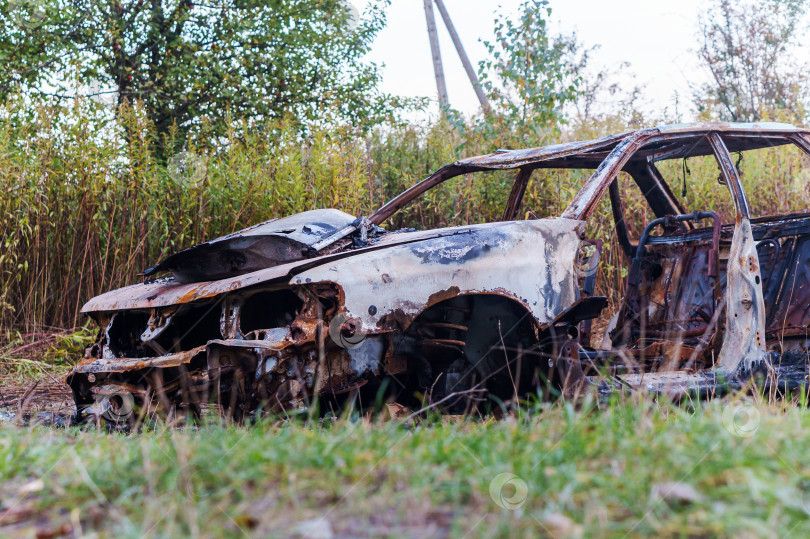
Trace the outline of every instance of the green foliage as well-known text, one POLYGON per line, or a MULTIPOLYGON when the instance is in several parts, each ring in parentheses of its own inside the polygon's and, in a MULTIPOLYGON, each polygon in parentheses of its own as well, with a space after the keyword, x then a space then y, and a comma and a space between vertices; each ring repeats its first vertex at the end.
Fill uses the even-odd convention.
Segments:
POLYGON ((696 106, 708 116, 730 121, 754 121, 785 118, 800 122, 808 115, 807 92, 810 88, 807 73, 810 64, 801 60, 800 48, 808 2, 804 0, 748 0, 741 2, 726 0, 713 0, 712 6, 700 20, 700 46, 697 52, 701 62, 711 75, 711 81, 694 88, 696 106))
MULTIPOLYGON (((45 327, 33 332, 22 332, 18 330, 3 330, 0 334, 0 379, 11 388, 20 384, 30 387, 33 380, 45 378, 48 383, 59 379, 84 356, 85 349, 96 340, 98 329, 92 326, 92 322, 88 320, 83 327, 66 330, 45 327)), ((2 398, 7 406, 11 399, 2 398)))
POLYGON ((29 536, 65 526, 77 535, 186 537, 297 536, 305 524, 343 536, 376 536, 527 537, 541 535, 597 537, 710 535, 715 536, 772 535, 775 529, 789 530, 798 537, 810 533, 807 515, 810 495, 804 438, 810 429, 810 415, 804 407, 779 407, 723 401, 683 409, 665 403, 633 400, 601 407, 556 405, 523 418, 500 421, 465 421, 453 424, 426 423, 414 428, 394 422, 376 424, 362 419, 312 424, 264 422, 241 428, 211 424, 192 430, 154 430, 126 436, 61 429, 0 427, 0 493, 5 514, 19 515, 17 524, 5 518, 2 535, 29 536), (728 429, 727 412, 740 408, 757 419, 752 438, 737 437, 728 429), (514 483, 499 490, 498 476, 511 472, 525 487, 519 493, 514 483), (504 509, 504 500, 511 500, 516 510, 504 509))
POLYGON ((490 57, 479 65, 480 78, 497 112, 502 116, 499 122, 491 123, 490 134, 497 134, 504 129, 517 128, 525 131, 524 142, 547 139, 549 135, 558 134, 564 107, 579 96, 579 61, 577 57, 582 51, 575 35, 552 35, 548 26, 551 10, 547 0, 527 0, 521 3, 518 20, 513 20, 501 14, 496 17, 494 31, 496 40, 484 42, 490 57))
POLYGON ((362 60, 378 31, 385 25, 384 0, 372 4, 356 28, 350 28, 345 3, 340 0, 217 0, 199 3, 187 0, 0 0, 0 53, 0 62, 6 67, 0 75, 0 97, 19 89, 35 94, 56 86, 58 94, 73 93, 76 84, 105 88, 112 86, 117 106, 139 103, 152 127, 153 134, 161 145, 168 145, 168 156, 185 143, 189 135, 198 146, 222 143, 229 135, 227 128, 236 128, 240 136, 252 131, 256 122, 278 121, 284 117, 304 125, 349 123, 363 130, 391 115, 391 100, 377 90, 380 76, 376 65, 362 60))
POLYGON ((56 367, 71 368, 84 356, 86 349, 96 341, 98 330, 89 320, 82 327, 69 331, 54 334, 54 341, 44 352, 42 359, 49 364, 56 367))

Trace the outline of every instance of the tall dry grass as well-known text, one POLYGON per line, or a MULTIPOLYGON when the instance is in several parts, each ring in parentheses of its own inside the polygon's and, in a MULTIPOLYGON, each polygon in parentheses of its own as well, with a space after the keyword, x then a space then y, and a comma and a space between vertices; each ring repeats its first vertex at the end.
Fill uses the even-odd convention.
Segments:
MULTIPOLYGON (((126 142, 116 133, 106 136, 98 132, 100 122, 79 106, 70 110, 40 106, 31 117, 17 116, 0 122, 0 287, 0 327, 73 326, 81 321, 79 310, 83 302, 102 291, 138 281, 137 273, 153 264, 165 254, 263 220, 308 209, 335 206, 356 214, 368 211, 369 161, 363 146, 350 139, 331 138, 328 133, 317 132, 303 142, 279 125, 246 139, 228 141, 227 149, 215 154, 187 148, 189 158, 162 164, 151 152, 146 128, 142 137, 126 142)), ((140 122, 137 112, 133 111, 126 121, 140 122)))
MULTIPOLYGON (((267 219, 316 208, 335 207, 355 215, 368 215, 373 209, 443 165, 462 157, 551 141, 528 139, 521 131, 504 129, 496 139, 463 123, 442 121, 427 126, 399 125, 362 137, 345 128, 313 129, 304 136, 293 126, 277 123, 254 128, 249 136, 219 141, 218 150, 188 147, 185 154, 163 163, 151 150, 151 132, 136 109, 123 114, 123 126, 110 121, 108 112, 91 102, 77 101, 68 107, 17 101, 0 110, 0 328, 29 331, 46 327, 72 327, 83 322, 79 310, 87 299, 106 290, 140 281, 136 274, 169 253, 267 219), (135 136, 122 137, 122 126, 135 136)), ((388 228, 411 227, 429 228, 499 219, 511 186, 512 174, 498 173, 459 177, 434 190, 386 223, 388 228)), ((745 157, 740 165, 755 215, 808 209, 808 159, 781 147, 745 157)), ((588 171, 537 171, 533 176, 523 209, 541 217, 559 214, 589 175, 588 171)), ((589 224, 588 234, 606 244, 600 267, 599 292, 608 295, 615 305, 622 293, 627 264, 616 244, 608 199, 604 199, 589 224)), ((711 159, 688 159, 686 206, 696 210, 719 209, 729 219, 727 188, 716 183, 717 169, 711 159)), ((625 207, 632 230, 638 235, 651 216, 632 181, 624 177, 625 207)), ((562 135, 566 140, 590 138, 623 129, 620 125, 604 124, 571 128, 562 135)), ((661 170, 680 196, 683 162, 664 163, 661 170)))

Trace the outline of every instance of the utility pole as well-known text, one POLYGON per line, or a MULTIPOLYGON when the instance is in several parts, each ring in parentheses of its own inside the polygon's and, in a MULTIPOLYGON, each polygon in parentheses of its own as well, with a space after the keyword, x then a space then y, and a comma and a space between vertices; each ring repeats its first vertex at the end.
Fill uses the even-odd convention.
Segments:
MULTIPOLYGON (((492 109, 489 102, 484 93, 479 80, 468 58, 455 28, 442 0, 435 0, 436 4, 452 40, 466 72, 481 105, 484 110, 488 112, 492 109)), ((427 11, 428 0, 425 0, 426 8, 427 11)), ((434 66, 436 55, 434 52, 434 66)), ((430 18, 433 19, 432 12, 430 18)), ((429 27, 432 23, 428 22, 429 27)), ((438 51, 438 42, 436 50, 438 51)))
POLYGON ((447 107, 449 103, 444 75, 434 14, 433 9, 433 0, 424 0, 424 6, 428 32, 432 56, 439 101, 442 107, 447 107))

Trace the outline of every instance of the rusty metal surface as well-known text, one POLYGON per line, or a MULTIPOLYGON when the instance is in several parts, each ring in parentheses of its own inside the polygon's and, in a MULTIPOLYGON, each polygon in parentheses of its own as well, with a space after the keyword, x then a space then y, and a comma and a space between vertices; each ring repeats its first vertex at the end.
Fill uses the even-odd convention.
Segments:
POLYGON ((633 134, 632 130, 618 135, 612 135, 589 141, 581 141, 551 145, 546 147, 514 150, 502 150, 491 154, 459 160, 454 165, 464 168, 468 167, 472 168, 483 167, 489 169, 513 169, 542 162, 547 160, 578 156, 599 150, 604 150, 614 146, 627 137, 633 134))
POLYGON ((307 263, 300 261, 281 265, 239 276, 217 281, 184 284, 168 279, 132 285, 102 294, 91 299, 82 308, 82 312, 87 314, 91 313, 129 309, 144 309, 164 307, 207 299, 236 290, 261 283, 271 282, 288 276, 293 269, 307 263))
POLYGON ((718 367, 730 373, 735 372, 741 367, 750 371, 753 366, 767 361, 765 330, 765 309, 758 255, 754 241, 750 220, 750 212, 741 181, 722 138, 716 133, 712 133, 709 138, 735 204, 736 214, 736 223, 728 258, 726 281, 726 322, 723 343, 717 363, 718 367))
MULTIPOLYGON (((396 245, 463 233, 470 230, 469 225, 444 229, 411 232, 393 233, 384 236, 367 247, 348 252, 340 252, 306 260, 288 263, 221 280, 192 283, 180 283, 170 278, 132 285, 111 291, 92 298, 82 308, 82 313, 86 314, 124 309, 148 309, 188 303, 208 299, 231 292, 266 283, 285 282, 292 275, 305 269, 345 257, 396 245)), ((478 226, 496 226, 492 224, 478 226)))
POLYGON ((729 254, 726 282, 726 321, 723 345, 716 365, 728 372, 734 372, 741 367, 751 371, 752 366, 767 361, 765 330, 765 309, 758 258, 749 219, 744 216, 736 227, 729 254))
POLYGON ((195 355, 205 351, 206 346, 201 346, 196 348, 178 353, 155 357, 145 358, 122 358, 108 359, 104 358, 98 359, 87 358, 76 366, 70 374, 81 373, 112 372, 124 372, 149 368, 159 368, 176 367, 183 364, 189 363, 195 355))
POLYGON ((662 125, 655 127, 659 132, 666 133, 689 133, 697 131, 738 132, 771 133, 775 132, 782 133, 793 133, 804 130, 799 130, 791 124, 776 122, 754 122, 750 123, 740 122, 735 123, 725 122, 701 122, 697 123, 687 123, 662 125))
POLYGON ((333 262, 302 273, 293 279, 294 284, 330 282, 338 285, 345 295, 343 313, 348 317, 359 321, 361 331, 371 333, 385 329, 406 329, 409 321, 428 306, 457 295, 473 293, 496 293, 509 296, 522 304, 542 323, 550 321, 576 300, 574 264, 583 223, 565 219, 543 219, 538 220, 466 227, 457 234, 394 247, 333 262))
MULTIPOLYGON (((731 151, 774 146, 776 141, 787 145, 786 135, 810 137, 810 130, 796 128, 788 124, 762 122, 754 124, 717 122, 704 123, 665 125, 650 129, 631 131, 590 141, 581 141, 520 150, 505 150, 486 155, 460 160, 439 170, 388 202, 368 218, 371 223, 378 225, 426 191, 445 181, 461 174, 485 170, 529 168, 538 166, 559 167, 571 166, 566 161, 580 161, 579 168, 594 168, 593 159, 598 158, 596 162, 600 167, 583 190, 562 216, 575 219, 586 217, 592 209, 591 201, 598 200, 604 192, 600 181, 616 172, 616 167, 604 162, 604 150, 611 150, 623 166, 637 147, 632 147, 629 141, 657 135, 662 140, 675 140, 680 137, 703 136, 713 132, 720 132, 731 135, 738 135, 749 142, 731 147, 731 151), (616 153, 615 146, 623 142, 625 151, 616 153)), ((707 144, 701 147, 690 145, 668 158, 712 154, 711 148, 707 144)), ((663 159, 665 155, 657 148, 648 157, 663 159)))
POLYGON ((243 237, 252 237, 269 235, 285 237, 310 247, 333 234, 339 230, 355 221, 356 217, 336 209, 317 209, 303 212, 289 216, 264 222, 206 243, 211 244, 243 237))
POLYGON ((422 241, 429 239, 462 234, 469 234, 472 230, 500 226, 497 222, 422 231, 390 233, 375 240, 367 247, 347 252, 340 252, 306 260, 288 263, 226 279, 194 283, 180 283, 170 278, 132 285, 107 292, 91 299, 82 308, 81 312, 86 314, 127 309, 148 309, 171 306, 209 299, 232 292, 259 285, 285 283, 290 277, 307 269, 349 256, 356 256, 360 254, 398 245, 422 241))
POLYGON ((533 171, 531 168, 521 168, 518 172, 504 211, 502 221, 509 221, 517 218, 518 211, 533 171))
POLYGON ((355 217, 335 209, 323 209, 307 211, 294 215, 261 223, 235 233, 200 244, 171 255, 155 266, 144 271, 145 277, 164 271, 171 271, 177 282, 184 283, 217 280, 247 273, 307 258, 315 254, 313 247, 356 221, 355 217))
POLYGON ((615 177, 628 161, 631 155, 651 133, 647 131, 638 131, 624 138, 611 152, 587 181, 583 187, 577 194, 561 216, 564 218, 582 220, 590 216, 599 200, 615 177))

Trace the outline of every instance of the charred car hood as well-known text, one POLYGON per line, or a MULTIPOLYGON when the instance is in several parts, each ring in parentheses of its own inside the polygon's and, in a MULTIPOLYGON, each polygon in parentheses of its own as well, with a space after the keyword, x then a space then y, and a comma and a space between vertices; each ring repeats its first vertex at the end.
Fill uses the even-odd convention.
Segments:
MULTIPOLYGON (((276 280, 287 281, 293 276, 336 260, 353 257, 399 245, 419 242, 443 237, 463 235, 474 235, 482 231, 515 226, 516 222, 499 222, 422 231, 406 231, 389 233, 373 241, 369 246, 280 264, 224 279, 185 283, 169 278, 130 286, 111 291, 95 297, 84 305, 81 312, 86 313, 135 309, 147 309, 177 305, 210 298, 233 291, 276 280)), ((564 221, 579 223, 567 219, 551 218, 534 221, 524 221, 526 227, 535 228, 531 223, 547 223, 564 221)))
POLYGON ((224 279, 312 257, 318 253, 313 246, 329 238, 358 219, 353 216, 335 209, 319 209, 261 223, 237 232, 203 243, 173 254, 154 266, 144 271, 143 275, 150 276, 163 271, 170 271, 177 283, 191 283, 224 279))

